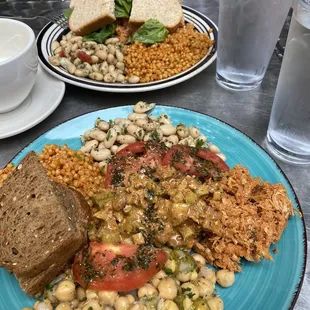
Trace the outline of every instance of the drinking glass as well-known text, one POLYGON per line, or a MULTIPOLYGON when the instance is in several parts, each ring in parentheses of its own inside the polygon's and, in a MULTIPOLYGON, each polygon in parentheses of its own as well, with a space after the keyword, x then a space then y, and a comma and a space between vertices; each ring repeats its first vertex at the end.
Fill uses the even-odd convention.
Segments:
POLYGON ((310 0, 295 0, 294 9, 279 78, 270 118, 267 136, 267 145, 269 150, 280 157, 291 162, 309 164, 310 162, 310 0))
POLYGON ((249 90, 255 88, 260 85, 264 76, 276 44, 278 38, 282 29, 291 5, 291 0, 219 0, 219 27, 218 46, 217 69, 216 77, 217 81, 220 85, 233 90, 249 90))

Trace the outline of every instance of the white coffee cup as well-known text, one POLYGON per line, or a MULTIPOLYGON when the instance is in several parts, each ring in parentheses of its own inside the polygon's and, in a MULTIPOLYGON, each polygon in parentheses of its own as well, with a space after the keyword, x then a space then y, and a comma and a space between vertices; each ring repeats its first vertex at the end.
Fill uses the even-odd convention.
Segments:
POLYGON ((34 32, 29 26, 24 23, 10 19, 0 19, 0 113, 8 112, 16 108, 26 99, 34 85, 38 66, 38 58, 34 32))

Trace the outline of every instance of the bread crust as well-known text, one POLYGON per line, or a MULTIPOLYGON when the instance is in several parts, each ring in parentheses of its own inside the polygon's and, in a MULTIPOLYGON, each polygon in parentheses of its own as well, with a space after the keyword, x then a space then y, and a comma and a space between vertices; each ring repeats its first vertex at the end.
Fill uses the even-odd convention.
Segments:
POLYGON ((116 20, 115 17, 108 15, 100 17, 82 26, 78 27, 74 27, 72 20, 72 17, 74 17, 73 12, 69 20, 69 27, 72 32, 76 35, 80 36, 84 36, 89 34, 102 28, 107 24, 111 24, 116 20))

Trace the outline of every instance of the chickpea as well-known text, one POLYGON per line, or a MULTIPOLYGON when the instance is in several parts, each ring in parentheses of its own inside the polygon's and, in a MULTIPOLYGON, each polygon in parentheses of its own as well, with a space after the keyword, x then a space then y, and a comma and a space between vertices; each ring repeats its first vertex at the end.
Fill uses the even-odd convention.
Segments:
POLYGON ((76 294, 79 301, 82 301, 86 299, 86 292, 84 288, 79 286, 76 291, 76 294))
POLYGON ((223 310, 224 308, 224 304, 222 299, 218 297, 214 297, 212 298, 207 300, 207 304, 208 304, 210 310, 223 310))
POLYGON ((158 287, 158 286, 160 282, 160 281, 166 277, 167 277, 167 274, 162 270, 160 270, 151 280, 151 282, 154 287, 158 287))
POLYGON ((75 284, 70 280, 62 280, 58 285, 55 291, 55 296, 59 301, 64 302, 68 302, 72 301, 75 297, 75 284))
POLYGON ((150 284, 148 283, 145 284, 145 285, 140 288, 139 287, 138 293, 138 297, 141 298, 147 296, 145 297, 150 297, 157 296, 158 294, 158 292, 156 288, 150 284))
POLYGON ((53 310, 53 307, 50 301, 49 300, 45 300, 40 302, 38 300, 34 305, 34 310, 53 310))
POLYGON ((115 310, 125 310, 129 309, 131 304, 133 304, 132 299, 130 299, 127 297, 128 295, 126 296, 122 296, 117 298, 114 305, 115 310))
POLYGON ((199 298, 199 292, 198 288, 192 283, 188 282, 187 283, 183 283, 181 286, 181 288, 184 293, 184 295, 190 295, 193 300, 195 300, 199 298))
POLYGON ((168 277, 161 280, 158 285, 159 295, 161 297, 165 299, 173 299, 177 296, 177 292, 178 290, 176 282, 171 278, 168 277))
POLYGON ((107 305, 113 307, 115 302, 118 297, 118 293, 115 291, 99 291, 98 294, 99 300, 100 300, 102 304, 107 305))
POLYGON ((215 284, 216 282, 216 276, 215 271, 208 267, 205 266, 200 269, 199 276, 204 278, 210 281, 211 281, 211 283, 215 284))
POLYGON ((204 266, 206 265, 206 261, 204 257, 202 255, 198 254, 194 253, 196 254, 193 254, 192 256, 196 262, 197 262, 200 267, 204 266))
POLYGON ((61 303, 54 309, 57 310, 72 310, 72 309, 69 303, 67 302, 63 303, 61 303))
POLYGON ((165 262, 165 267, 171 270, 173 274, 176 270, 177 265, 175 260, 168 259, 166 263, 165 262))
POLYGON ((92 290, 87 289, 86 292, 86 299, 89 300, 94 299, 98 299, 98 295, 97 292, 96 292, 92 290))
POLYGON ((180 272, 176 275, 176 279, 180 281, 181 282, 185 282, 190 281, 191 276, 191 272, 180 272))
POLYGON ((103 310, 104 308, 100 303, 99 301, 93 299, 93 300, 88 301, 83 307, 82 310, 87 310, 91 309, 94 310, 103 310))
POLYGON ((137 304, 139 303, 135 304, 132 306, 131 306, 130 310, 147 310, 147 307, 145 305, 141 304, 137 304))
POLYGON ((177 307, 176 303, 171 300, 165 300, 162 304, 158 306, 158 310, 179 310, 178 305, 177 307))
POLYGON ((198 278, 198 280, 194 282, 199 291, 199 295, 204 298, 208 298, 213 296, 214 289, 214 285, 211 281, 207 280, 204 278, 198 278))
POLYGON ((217 283, 223 287, 229 287, 234 284, 235 278, 234 272, 226 270, 223 269, 216 272, 216 275, 217 283))

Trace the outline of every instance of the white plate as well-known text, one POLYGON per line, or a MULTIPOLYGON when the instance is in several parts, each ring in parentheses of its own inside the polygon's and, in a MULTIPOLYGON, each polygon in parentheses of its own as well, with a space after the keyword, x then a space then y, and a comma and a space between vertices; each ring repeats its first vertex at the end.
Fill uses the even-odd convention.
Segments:
POLYGON ((0 113, 0 139, 6 138, 23 132, 33 127, 45 119, 57 108, 63 97, 65 90, 65 83, 53 77, 44 71, 40 65, 39 66, 38 71, 33 89, 29 95, 17 109, 6 113, 0 113))
POLYGON ((119 93, 145 92, 173 86, 189 79, 201 72, 213 63, 217 56, 217 37, 218 29, 214 22, 204 15, 193 9, 182 5, 185 21, 193 24, 198 31, 202 33, 208 33, 211 39, 215 41, 215 46, 210 48, 208 54, 199 62, 194 66, 183 72, 166 79, 148 83, 129 84, 115 83, 107 83, 95 81, 87 78, 80 78, 66 72, 63 68, 54 66, 49 63, 48 57, 52 55, 51 44, 54 40, 58 40, 70 30, 65 30, 59 26, 51 22, 49 23, 42 29, 37 38, 37 43, 39 58, 41 65, 50 73, 61 80, 70 84, 80 87, 99 91, 119 93))

